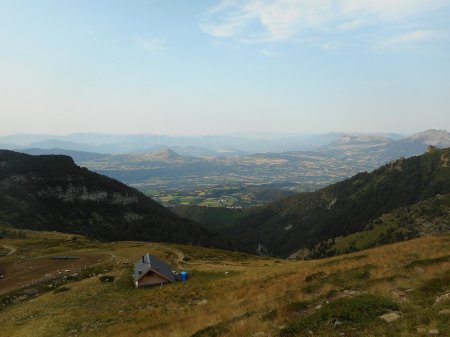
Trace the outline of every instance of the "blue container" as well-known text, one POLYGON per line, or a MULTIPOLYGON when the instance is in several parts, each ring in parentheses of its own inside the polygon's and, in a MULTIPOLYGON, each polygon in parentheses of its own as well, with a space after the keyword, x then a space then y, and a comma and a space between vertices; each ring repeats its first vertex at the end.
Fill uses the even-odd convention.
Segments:
POLYGON ((188 277, 188 273, 184 271, 183 270, 180 274, 181 281, 187 281, 188 277))

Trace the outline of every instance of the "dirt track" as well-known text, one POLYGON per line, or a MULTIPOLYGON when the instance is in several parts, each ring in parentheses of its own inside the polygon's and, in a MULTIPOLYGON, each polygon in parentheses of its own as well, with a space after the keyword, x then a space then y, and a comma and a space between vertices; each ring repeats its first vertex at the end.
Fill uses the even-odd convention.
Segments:
POLYGON ((1 245, 1 247, 6 248, 4 249, 9 250, 9 253, 6 255, 10 256, 15 253, 17 249, 15 247, 7 245, 1 245))
POLYGON ((15 289, 31 285, 38 282, 51 279, 63 274, 75 273, 87 268, 109 261, 110 255, 77 255, 80 259, 64 260, 54 260, 47 257, 32 259, 17 260, 13 262, 0 262, 0 270, 4 277, 0 279, 0 294, 9 292, 15 289))

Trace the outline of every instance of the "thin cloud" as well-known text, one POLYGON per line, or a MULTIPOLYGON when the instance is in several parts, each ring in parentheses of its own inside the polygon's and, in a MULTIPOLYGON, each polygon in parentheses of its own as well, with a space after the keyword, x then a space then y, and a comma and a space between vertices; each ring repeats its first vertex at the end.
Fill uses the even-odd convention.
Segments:
POLYGON ((354 32, 369 27, 389 23, 394 26, 399 21, 422 15, 450 5, 450 0, 312 0, 222 0, 209 10, 199 27, 206 33, 216 38, 229 38, 245 43, 289 42, 302 38, 338 32, 354 32))
POLYGON ((277 52, 267 48, 263 48, 265 49, 260 50, 260 54, 269 58, 276 58, 280 56, 281 56, 281 54, 277 52))
POLYGON ((379 44, 379 49, 395 51, 396 50, 408 48, 413 48, 418 46, 421 44, 431 41, 444 38, 446 35, 445 33, 440 31, 426 30, 416 30, 409 32, 405 33, 394 36, 379 44))
POLYGON ((367 25, 368 23, 369 22, 359 19, 352 19, 339 24, 338 24, 337 28, 340 30, 346 31, 350 31, 355 30, 367 25))
POLYGON ((134 38, 133 41, 141 50, 148 52, 155 55, 162 55, 166 53, 167 52, 167 48, 166 44, 164 40, 159 38, 145 38, 137 37, 139 38, 134 38))

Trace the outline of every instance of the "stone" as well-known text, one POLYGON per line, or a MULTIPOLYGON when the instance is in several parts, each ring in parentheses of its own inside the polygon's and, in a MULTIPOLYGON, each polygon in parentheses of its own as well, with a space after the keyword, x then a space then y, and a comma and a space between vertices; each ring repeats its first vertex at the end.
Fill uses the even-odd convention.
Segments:
POLYGON ((439 311, 439 314, 442 315, 450 315, 450 309, 446 309, 439 311))
POLYGON ((265 332, 259 331, 261 332, 257 332, 253 334, 252 333, 252 337, 264 337, 266 336, 265 332))
POLYGON ((403 302, 407 300, 407 293, 403 291, 399 291, 401 290, 397 291, 394 291, 391 293, 393 297, 397 299, 398 300, 403 302))
POLYGON ((447 294, 444 294, 440 296, 437 297, 435 301, 436 304, 446 300, 450 299, 450 293, 445 293, 447 294))
POLYGON ((401 317, 398 313, 393 312, 385 314, 379 317, 385 321, 385 322, 390 323, 395 321, 401 317))
POLYGON ((431 329, 430 331, 429 329, 429 334, 434 335, 439 335, 439 331, 436 329, 431 329))
POLYGON ((34 288, 27 288, 29 289, 25 289, 23 292, 24 294, 28 295, 32 296, 30 295, 34 295, 38 294, 38 289, 34 288))
POLYGON ((204 299, 202 300, 198 302, 197 301, 197 305, 204 305, 208 303, 208 300, 204 299))
POLYGON ((28 298, 28 295, 23 295, 16 298, 20 301, 22 301, 28 298))
POLYGON ((343 293, 346 296, 355 296, 359 295, 363 293, 362 291, 352 290, 344 290, 343 293))
POLYGON ((322 305, 320 304, 316 306, 315 309, 318 310, 322 308, 322 305))
POLYGON ((426 334, 426 329, 422 327, 418 327, 417 330, 418 333, 422 335, 425 334, 426 334))

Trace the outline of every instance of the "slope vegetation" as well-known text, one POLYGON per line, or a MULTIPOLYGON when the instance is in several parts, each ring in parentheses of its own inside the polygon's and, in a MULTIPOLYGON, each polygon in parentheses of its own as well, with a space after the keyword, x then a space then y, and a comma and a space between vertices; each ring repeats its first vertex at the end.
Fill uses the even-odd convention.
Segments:
POLYGON ((385 214, 405 206, 414 204, 437 195, 450 193, 450 149, 438 150, 434 148, 425 154, 407 159, 401 159, 390 163, 370 173, 360 173, 351 178, 311 193, 304 193, 278 201, 267 206, 247 210, 237 217, 233 225, 224 227, 224 232, 231 234, 243 241, 247 249, 254 251, 259 244, 265 246, 270 253, 283 256, 287 256, 298 249, 312 247, 322 241, 363 231, 370 222, 385 214))
MULTIPOLYGON (((390 213, 384 214, 378 218, 369 223, 363 231, 346 236, 340 236, 320 243, 310 250, 300 250, 300 256, 312 258, 317 258, 347 253, 382 245, 430 235, 437 235, 450 232, 450 194, 445 195, 438 195, 415 204, 399 208, 390 213)), ((295 253, 291 258, 295 258, 295 253)))
POLYGON ((76 165, 69 156, 32 156, 4 150, 0 153, 0 219, 15 227, 42 230, 54 230, 86 235, 100 240, 145 240, 170 242, 199 243, 206 245, 218 244, 220 240, 196 223, 179 217, 136 190, 110 178, 89 171, 76 165))
POLYGON ((68 234, 23 231, 17 239, 12 229, 5 229, 5 238, 0 240, 0 246, 14 247, 14 253, 0 257, 0 269, 6 272, 0 280, 0 290, 4 284, 15 285, 6 292, 0 291, 0 323, 2 336, 16 337, 33 336, 123 337, 140 336, 188 337, 311 336, 327 337, 350 336, 356 337, 379 336, 391 337, 431 335, 448 336, 450 332, 448 322, 450 306, 449 284, 450 280, 450 236, 428 237, 328 259, 308 261, 287 261, 186 245, 164 244, 151 244, 140 242, 103 243, 68 234), (134 289, 131 279, 134 261, 148 251, 171 264, 173 269, 189 271, 189 281, 154 288, 134 289), (78 255, 79 261, 53 261, 51 255, 78 255))

